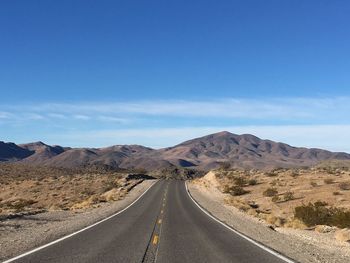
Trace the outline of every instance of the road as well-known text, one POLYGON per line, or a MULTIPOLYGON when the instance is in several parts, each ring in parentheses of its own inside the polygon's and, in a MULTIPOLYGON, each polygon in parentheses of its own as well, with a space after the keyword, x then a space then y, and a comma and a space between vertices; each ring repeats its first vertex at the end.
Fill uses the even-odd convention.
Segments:
POLYGON ((177 262, 182 263, 189 262, 193 263, 200 262, 244 262, 275 263, 286 262, 236 234, 220 224, 201 211, 189 196, 186 190, 184 181, 176 180, 162 180, 157 183, 133 205, 123 212, 95 226, 69 238, 16 260, 15 262, 57 262, 61 263, 76 262, 158 262, 177 262))

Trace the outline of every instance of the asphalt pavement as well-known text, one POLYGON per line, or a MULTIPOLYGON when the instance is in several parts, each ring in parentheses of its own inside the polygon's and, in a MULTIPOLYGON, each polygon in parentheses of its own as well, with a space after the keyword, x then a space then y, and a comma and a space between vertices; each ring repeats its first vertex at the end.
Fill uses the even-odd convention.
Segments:
POLYGON ((222 262, 277 263, 285 261, 259 247, 231 231, 208 216, 193 202, 187 192, 184 181, 178 180, 160 180, 134 204, 122 213, 78 234, 16 260, 13 262, 53 262, 58 263, 79 262, 109 262, 159 262, 170 263, 174 262, 185 263, 222 262))

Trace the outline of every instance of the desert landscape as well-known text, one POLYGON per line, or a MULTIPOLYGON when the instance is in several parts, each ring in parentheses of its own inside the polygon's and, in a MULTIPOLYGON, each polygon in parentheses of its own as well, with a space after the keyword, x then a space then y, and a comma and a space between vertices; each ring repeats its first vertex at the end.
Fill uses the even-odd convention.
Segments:
POLYGON ((350 263, 350 22, 350 1, 308 0, 194 1, 117 1, 105 0, 41 1, 0 1, 0 122, 0 263, 7 263, 257 263, 350 263))
MULTIPOLYGON (((3 248, 1 258, 17 254, 8 243, 12 239, 24 251, 34 244, 41 244, 107 216, 134 200, 148 187, 157 181, 187 180, 190 192, 199 203, 215 216, 226 215, 229 219, 220 219, 229 223, 234 217, 236 224, 240 220, 254 220, 242 230, 249 236, 283 253, 302 262, 347 262, 350 256, 350 155, 345 153, 335 153, 318 149, 297 148, 286 144, 263 140, 251 135, 236 135, 225 131, 191 140, 172 147, 157 150, 135 145, 120 145, 98 149, 75 149, 36 143, 24 144, 2 143, 0 150, 2 161, 0 165, 0 228, 2 232, 0 239, 3 248), (288 247, 280 247, 275 232, 291 239, 288 247), (343 254, 332 261, 332 256, 341 250, 343 254), (298 254, 291 252, 293 248, 298 254), (39 235, 32 234, 36 231, 39 235)), ((240 229, 242 224, 234 225, 234 229, 240 229)))

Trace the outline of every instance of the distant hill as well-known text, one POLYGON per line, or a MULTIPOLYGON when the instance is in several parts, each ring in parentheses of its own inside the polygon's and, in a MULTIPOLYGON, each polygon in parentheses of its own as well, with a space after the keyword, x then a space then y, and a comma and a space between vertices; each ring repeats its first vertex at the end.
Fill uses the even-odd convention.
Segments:
POLYGON ((34 153, 33 151, 23 148, 13 143, 7 143, 0 141, 0 161, 15 161, 23 159, 28 157, 34 153))
POLYGON ((169 159, 180 158, 196 165, 203 169, 211 169, 217 167, 220 162, 229 162, 233 167, 242 168, 256 168, 261 169, 277 167, 285 167, 308 166, 313 165, 321 161, 333 159, 344 160, 350 159, 350 154, 344 153, 336 153, 319 149, 311 149, 307 148, 293 147, 287 144, 267 140, 263 140, 255 136, 247 134, 242 135, 238 135, 226 132, 217 133, 187 141, 173 147, 160 150, 161 156, 165 159, 169 159))
POLYGON ((66 149, 60 146, 51 146, 47 145, 42 142, 37 142, 19 145, 20 147, 29 151, 33 153, 28 157, 22 160, 22 162, 24 162, 34 164, 40 164, 47 160, 48 160, 64 152, 66 149))
POLYGON ((222 162, 230 163, 232 167, 245 168, 267 169, 277 167, 294 167, 309 166, 317 164, 322 161, 333 160, 350 160, 350 154, 345 153, 331 152, 326 150, 295 147, 282 143, 267 140, 263 140, 255 136, 247 134, 242 135, 238 135, 227 132, 220 132, 199 138, 193 139, 171 147, 157 150, 138 145, 119 145, 103 148, 66 148, 59 146, 50 146, 40 142, 18 145, 11 143, 0 142, 0 161, 29 163, 35 165, 40 165, 71 168, 89 165, 102 165, 117 168, 142 168, 148 170, 154 170, 164 168, 187 167, 205 170, 211 169, 220 166, 222 162))

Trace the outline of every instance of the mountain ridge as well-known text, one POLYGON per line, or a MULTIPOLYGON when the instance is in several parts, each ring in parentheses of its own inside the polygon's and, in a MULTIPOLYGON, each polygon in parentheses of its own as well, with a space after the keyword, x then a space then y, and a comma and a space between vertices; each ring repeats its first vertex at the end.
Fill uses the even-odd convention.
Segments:
POLYGON ((192 139, 170 147, 159 149, 154 149, 140 145, 116 145, 100 148, 73 148, 58 146, 51 146, 39 141, 34 143, 18 144, 0 142, 0 161, 25 163, 29 164, 72 168, 89 165, 106 165, 114 168, 155 170, 165 168, 187 167, 205 170, 216 168, 225 162, 236 168, 246 168, 267 169, 277 167, 293 167, 310 166, 326 160, 350 160, 350 154, 343 152, 336 152, 315 148, 295 147, 285 143, 262 139, 250 134, 237 135, 226 131, 224 131, 192 139))

